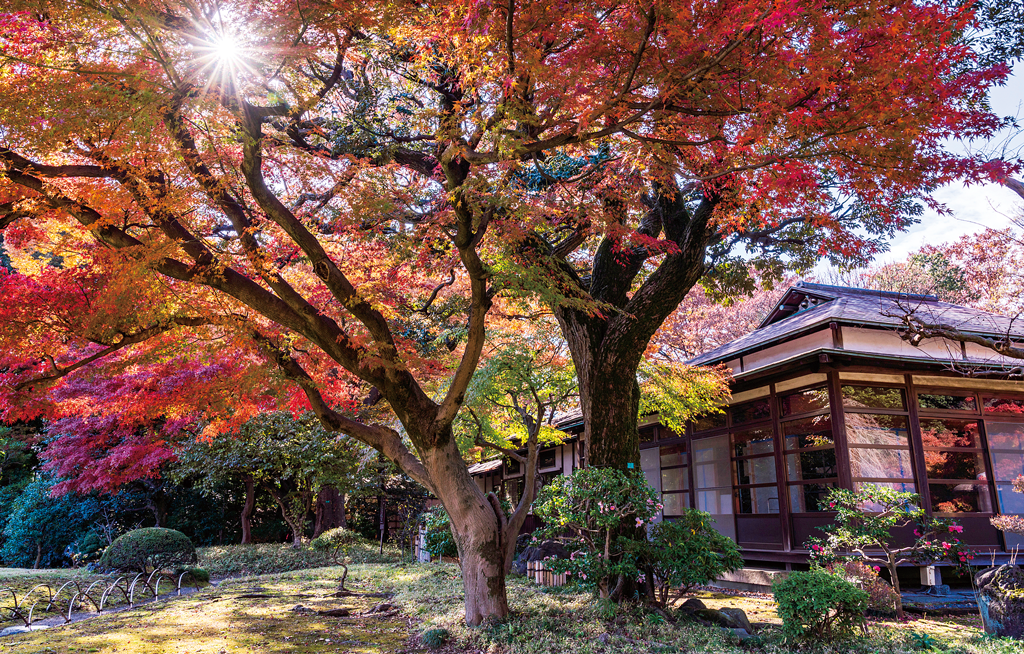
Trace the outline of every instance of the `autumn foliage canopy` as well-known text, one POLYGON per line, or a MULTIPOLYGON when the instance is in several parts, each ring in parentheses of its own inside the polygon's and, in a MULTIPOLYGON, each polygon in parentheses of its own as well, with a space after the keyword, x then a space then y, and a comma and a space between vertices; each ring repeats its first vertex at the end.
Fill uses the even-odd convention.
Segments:
MULTIPOLYGON (((964 35, 977 27, 969 4, 911 0, 539 1, 351 2, 72 1, 12 0, 0 14, 0 211, 6 269, 0 276, 0 418, 13 420, 42 415, 62 425, 67 440, 51 463, 62 475, 84 475, 78 488, 105 488, 161 459, 163 442, 187 426, 201 425, 210 438, 269 408, 312 409, 325 424, 381 450, 442 499, 456 524, 502 526, 466 473, 450 471, 460 456, 450 431, 486 342, 489 316, 514 315, 524 303, 625 325, 615 332, 643 351, 660 324, 697 280, 720 293, 750 286, 749 270, 771 277, 827 259, 858 264, 880 249, 883 237, 907 225, 932 188, 954 179, 982 180, 1002 170, 946 151, 944 138, 985 136, 999 125, 983 104, 989 86, 1006 78, 1006 65, 979 66, 964 35)), ((464 548, 487 539, 466 527, 464 548)), ((591 370, 576 349, 573 357, 580 376, 591 370)))

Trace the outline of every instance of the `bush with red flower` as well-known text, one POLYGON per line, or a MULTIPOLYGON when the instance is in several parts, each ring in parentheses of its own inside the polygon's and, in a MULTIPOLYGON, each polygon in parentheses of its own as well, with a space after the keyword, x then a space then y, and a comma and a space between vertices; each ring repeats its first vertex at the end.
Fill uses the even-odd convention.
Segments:
POLYGON ((546 525, 535 533, 541 537, 562 538, 569 536, 566 548, 572 553, 569 559, 549 560, 546 567, 556 572, 568 572, 572 578, 586 585, 596 587, 602 598, 618 599, 630 579, 641 580, 637 554, 631 544, 637 534, 645 539, 644 529, 662 508, 657 493, 639 471, 623 471, 607 468, 588 468, 575 471, 572 475, 556 477, 539 491, 533 511, 546 525))
POLYGON ((904 618, 896 567, 903 565, 931 565, 942 562, 968 570, 974 553, 958 538, 964 528, 952 521, 930 518, 920 507, 920 497, 914 493, 898 491, 885 486, 866 484, 857 492, 844 489, 832 489, 826 500, 828 507, 836 511, 835 523, 821 528, 826 534, 823 538, 812 538, 805 542, 812 561, 823 566, 846 560, 858 560, 869 565, 877 565, 888 570, 894 589, 894 607, 899 618, 904 618), (913 527, 914 540, 908 544, 898 544, 894 532, 913 527))

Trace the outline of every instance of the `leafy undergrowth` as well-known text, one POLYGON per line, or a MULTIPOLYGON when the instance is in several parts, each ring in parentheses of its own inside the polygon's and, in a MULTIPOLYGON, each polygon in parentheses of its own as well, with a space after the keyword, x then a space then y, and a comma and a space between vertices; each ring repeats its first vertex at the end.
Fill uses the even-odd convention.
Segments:
POLYGON ((445 649, 450 652, 487 652, 491 654, 546 654, 550 652, 569 652, 575 654, 663 652, 788 654, 794 652, 821 654, 857 653, 901 654, 922 651, 953 654, 1019 654, 1023 651, 1019 640, 986 638, 972 618, 916 620, 908 623, 871 622, 869 636, 835 643, 787 643, 782 636, 772 600, 706 593, 696 593, 709 608, 741 607, 752 621, 761 625, 756 639, 740 644, 731 634, 693 622, 671 609, 665 612, 668 618, 638 605, 615 607, 596 602, 591 594, 570 588, 547 589, 518 578, 509 579, 510 620, 478 629, 464 626, 461 582, 457 565, 422 565, 371 566, 359 572, 361 581, 395 593, 394 601, 421 621, 419 632, 433 628, 448 629, 454 642, 445 649))
MULTIPOLYGON (((333 565, 329 553, 315 551, 308 544, 296 549, 287 544, 251 544, 245 545, 211 546, 197 549, 201 567, 208 571, 213 578, 253 575, 273 574, 333 565)), ((352 546, 347 559, 354 563, 390 563, 403 559, 402 551, 387 544, 380 555, 379 545, 370 541, 364 541, 352 546)))
POLYGON ((782 638, 771 600, 703 593, 702 600, 710 607, 742 607, 754 622, 761 623, 757 639, 741 644, 723 631, 693 623, 670 608, 665 616, 638 606, 611 607, 574 588, 545 589, 520 578, 509 579, 511 619, 475 629, 464 626, 461 582, 456 564, 393 564, 353 565, 348 586, 363 596, 332 598, 340 568, 325 568, 269 576, 231 579, 196 596, 103 617, 57 629, 0 639, 0 654, 84 653, 113 654, 243 653, 414 652, 438 651, 447 654, 547 654, 554 651, 577 654, 658 652, 800 654, 908 654, 914 652, 958 654, 1020 654, 1020 641, 987 638, 967 619, 871 623, 869 636, 836 643, 786 643, 782 638), (339 618, 290 611, 298 603, 315 610, 346 607, 358 612, 385 601, 400 607, 400 616, 339 618), (426 650, 417 635, 431 629, 447 629, 452 637, 440 650, 426 650), (367 597, 374 591, 394 594, 390 599, 367 597))

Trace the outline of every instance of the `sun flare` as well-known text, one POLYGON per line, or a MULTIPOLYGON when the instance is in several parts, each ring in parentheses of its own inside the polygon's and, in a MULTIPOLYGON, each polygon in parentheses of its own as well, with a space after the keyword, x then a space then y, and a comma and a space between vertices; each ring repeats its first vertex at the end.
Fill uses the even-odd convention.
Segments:
POLYGON ((241 60, 242 54, 242 50, 240 45, 234 37, 230 35, 222 35, 212 42, 212 55, 221 66, 234 66, 241 60))

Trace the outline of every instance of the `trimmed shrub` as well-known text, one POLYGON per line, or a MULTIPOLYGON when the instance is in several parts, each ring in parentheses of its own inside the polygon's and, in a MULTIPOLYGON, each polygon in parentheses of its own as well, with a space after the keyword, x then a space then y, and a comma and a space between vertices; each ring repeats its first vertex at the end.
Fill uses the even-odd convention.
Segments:
POLYGON ((329 552, 333 563, 343 568, 343 573, 339 585, 339 590, 344 592, 348 569, 346 560, 352 547, 364 540, 355 532, 339 527, 325 532, 312 541, 311 545, 313 550, 321 552, 329 552))
POLYGON ((793 572, 784 580, 775 584, 773 590, 778 607, 777 612, 783 622, 783 632, 787 637, 802 638, 832 639, 845 636, 856 627, 863 624, 863 616, 868 604, 869 594, 855 585, 823 569, 818 568, 807 572, 793 572))
MULTIPOLYGON (((316 550, 308 546, 294 548, 289 544, 262 543, 258 544, 212 546, 199 548, 200 565, 215 577, 273 574, 303 569, 324 567, 333 565, 329 552, 316 550)), ((403 553, 392 544, 385 544, 383 554, 379 554, 378 545, 362 539, 349 550, 347 557, 348 563, 391 563, 401 559, 403 553)))
POLYGON ((184 534, 176 530, 152 527, 133 530, 117 538, 104 552, 100 560, 101 566, 108 569, 144 572, 157 569, 184 569, 198 562, 196 550, 190 539, 184 534))
POLYGON ((717 532, 712 526, 713 520, 708 513, 688 508, 679 518, 654 524, 649 531, 650 541, 636 541, 641 568, 649 567, 654 574, 658 600, 665 605, 670 588, 680 588, 685 592, 695 585, 709 583, 725 572, 737 570, 743 567, 743 560, 739 548, 733 540, 717 532))

